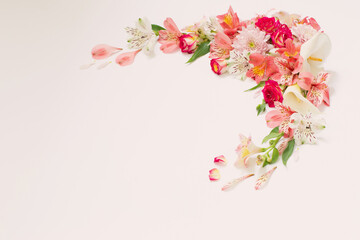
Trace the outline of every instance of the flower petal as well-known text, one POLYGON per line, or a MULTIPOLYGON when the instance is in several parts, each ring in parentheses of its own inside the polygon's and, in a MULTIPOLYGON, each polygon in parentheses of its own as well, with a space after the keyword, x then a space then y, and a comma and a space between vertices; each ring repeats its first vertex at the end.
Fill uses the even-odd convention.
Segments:
POLYGON ((214 168, 210 170, 209 173, 209 177, 210 181, 216 181, 220 179, 220 173, 218 169, 216 168, 214 168))
POLYGON ((264 187, 267 182, 271 176, 273 172, 278 168, 276 166, 264 174, 257 180, 255 185, 255 189, 258 190, 264 187))
POLYGON ((224 191, 228 190, 234 187, 239 183, 250 177, 254 176, 254 174, 248 174, 250 175, 246 175, 239 178, 237 178, 229 182, 224 186, 223 186, 221 190, 224 191))
POLYGON ((300 87, 297 85, 292 85, 294 86, 289 86, 286 90, 283 96, 283 104, 289 107, 293 110, 303 114, 308 114, 306 113, 310 112, 314 114, 320 114, 320 110, 316 107, 308 100, 302 95, 300 87))
POLYGON ((134 59, 138 52, 140 52, 140 50, 135 51, 131 52, 123 53, 118 56, 117 57, 115 61, 121 66, 125 66, 129 65, 133 63, 134 59))
POLYGON ((226 158, 222 155, 218 156, 214 158, 214 163, 221 166, 225 166, 227 163, 227 162, 226 158))

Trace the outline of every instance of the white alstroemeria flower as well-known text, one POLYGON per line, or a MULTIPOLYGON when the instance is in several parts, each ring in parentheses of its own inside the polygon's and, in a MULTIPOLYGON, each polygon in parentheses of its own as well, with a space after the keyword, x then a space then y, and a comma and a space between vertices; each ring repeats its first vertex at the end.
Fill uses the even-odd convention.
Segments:
POLYGON ((323 63, 328 56, 330 52, 331 48, 331 43, 329 37, 325 33, 319 32, 301 46, 300 55, 304 60, 301 72, 309 72, 316 76, 319 72, 323 71, 323 66, 322 68, 323 63))
POLYGON ((230 57, 228 63, 228 72, 233 75, 237 78, 240 79, 244 79, 246 72, 250 69, 249 58, 246 52, 241 52, 237 50, 232 50, 230 53, 230 57))
POLYGON ((136 23, 135 27, 129 27, 125 28, 126 32, 131 36, 128 40, 128 47, 131 49, 141 49, 143 50, 145 54, 150 55, 153 53, 153 50, 157 40, 156 36, 152 29, 151 24, 146 18, 139 18, 139 19, 136 23))
POLYGON ((312 144, 316 143, 316 139, 315 134, 316 132, 325 128, 325 123, 324 119, 318 116, 313 117, 311 113, 304 115, 300 113, 295 113, 291 116, 289 125, 294 131, 294 138, 297 145, 303 144, 307 143, 312 144))
POLYGON ((199 22, 193 25, 188 26, 183 29, 182 30, 186 32, 196 33, 197 34, 201 37, 205 37, 211 41, 213 40, 215 36, 218 31, 223 31, 222 27, 220 25, 216 19, 212 17, 209 18, 209 20, 205 17, 203 17, 199 22))

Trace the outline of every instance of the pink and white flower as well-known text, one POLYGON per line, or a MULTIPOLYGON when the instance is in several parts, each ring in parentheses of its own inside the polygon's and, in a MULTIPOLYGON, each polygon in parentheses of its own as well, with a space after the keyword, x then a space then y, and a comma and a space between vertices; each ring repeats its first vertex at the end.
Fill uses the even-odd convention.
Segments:
POLYGON ((251 67, 249 63, 249 58, 247 54, 246 53, 235 50, 234 50, 230 52, 230 57, 228 63, 228 72, 237 78, 242 79, 244 78, 246 74, 250 69, 251 67))
POLYGON ((191 33, 193 34, 184 34, 179 38, 180 44, 179 42, 179 46, 182 52, 191 54, 194 53, 197 47, 197 45, 199 42, 199 37, 197 34, 191 33))
POLYGON ((321 72, 315 77, 310 73, 306 72, 302 72, 299 76, 298 85, 303 89, 308 91, 307 95, 307 99, 311 102, 317 107, 323 102, 328 106, 330 105, 329 93, 329 89, 326 83, 329 74, 325 72, 321 72))
POLYGON ((209 57, 213 59, 221 58, 225 59, 229 57, 231 49, 232 50, 233 49, 232 44, 232 40, 225 34, 221 31, 215 35, 214 39, 210 45, 210 53, 209 57))
POLYGON ((124 30, 131 36, 128 39, 128 48, 130 49, 143 50, 145 54, 150 55, 153 53, 153 50, 156 43, 156 36, 152 29, 151 24, 146 18, 139 18, 135 25, 135 27, 128 27, 124 30))
POLYGON ((240 167, 244 166, 247 167, 247 162, 250 156, 261 152, 262 150, 262 148, 258 147, 252 142, 251 137, 247 137, 241 134, 239 135, 240 139, 240 143, 237 148, 236 151, 237 155, 238 155, 236 163, 235 161, 235 166, 240 167))
POLYGON ((316 143, 316 138, 315 133, 325 128, 325 124, 324 119, 319 116, 314 117, 311 113, 306 114, 304 115, 300 113, 294 113, 291 117, 289 126, 293 129, 294 133, 294 138, 297 145, 308 143, 308 144, 312 144, 316 143))
POLYGON ((242 29, 236 37, 234 38, 232 47, 240 52, 245 52, 249 54, 254 53, 264 54, 270 50, 271 49, 271 45, 266 42, 270 39, 270 36, 265 33, 267 32, 262 31, 254 26, 255 25, 250 25, 247 27, 242 29))
POLYGON ((218 75, 220 75, 227 71, 227 61, 221 58, 217 58, 219 59, 212 59, 210 62, 211 67, 213 72, 217 74, 218 75))

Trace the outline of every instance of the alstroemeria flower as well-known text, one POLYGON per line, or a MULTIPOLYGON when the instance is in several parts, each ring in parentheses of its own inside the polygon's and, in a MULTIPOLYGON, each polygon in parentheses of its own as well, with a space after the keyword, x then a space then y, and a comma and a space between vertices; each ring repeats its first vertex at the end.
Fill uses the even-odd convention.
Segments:
POLYGON ((250 55, 250 58, 249 63, 255 66, 247 72, 246 76, 250 78, 252 78, 258 83, 259 83, 265 78, 271 78, 274 80, 278 80, 281 76, 279 73, 278 67, 275 65, 274 61, 274 57, 270 56, 265 56, 261 54, 255 53, 250 55))
POLYGON ((330 52, 331 48, 331 44, 330 40, 326 34, 324 33, 319 32, 301 46, 300 56, 302 56, 304 60, 302 68, 302 72, 309 72, 316 76, 319 72, 323 71, 323 66, 322 68, 323 63, 328 56, 330 52))
POLYGON ((183 34, 179 39, 180 42, 179 46, 182 52, 191 54, 194 53, 197 47, 197 45, 199 42, 199 36, 196 34, 183 34))
POLYGON ((210 170, 209 173, 209 177, 210 181, 216 181, 220 179, 220 171, 216 168, 214 168, 210 170))
POLYGON ((91 50, 92 58, 96 60, 99 60, 104 59, 109 57, 115 53, 122 50, 122 48, 119 48, 115 47, 105 44, 101 44, 97 45, 91 50))
POLYGON ((285 41, 288 39, 293 39, 291 30, 289 29, 287 25, 284 24, 279 27, 278 27, 276 31, 271 34, 271 38, 274 45, 279 48, 285 47, 285 41))
POLYGON ((143 50, 145 54, 150 55, 153 53, 153 50, 156 43, 156 36, 152 29, 151 24, 146 18, 139 18, 136 24, 135 28, 131 27, 128 27, 124 30, 131 36, 128 40, 128 48, 131 49, 141 49, 143 50))
POLYGON ((310 73, 307 72, 303 72, 299 74, 298 85, 303 89, 308 91, 307 95, 307 99, 311 102, 317 107, 323 102, 328 106, 330 105, 329 94, 329 89, 326 83, 325 83, 328 77, 328 73, 324 72, 320 72, 317 76, 316 78, 310 73))
POLYGON ((297 145, 308 143, 313 145, 316 141, 315 132, 316 132, 325 128, 325 126, 324 119, 318 116, 314 117, 313 117, 311 113, 304 115, 300 113, 294 113, 291 117, 290 123, 290 127, 294 130, 294 138, 297 145))
POLYGON ((236 77, 236 78, 243 79, 248 71, 249 71, 251 67, 249 63, 249 59, 248 55, 244 52, 240 52, 236 50, 234 50, 230 52, 230 57, 228 61, 228 72, 236 77))
POLYGON ((219 23, 216 19, 215 17, 210 17, 209 20, 205 17, 203 17, 200 21, 192 25, 186 27, 182 29, 182 31, 199 35, 200 38, 204 39, 208 39, 211 41, 213 40, 216 33, 223 30, 219 23))
POLYGON ((226 14, 220 15, 217 16, 219 22, 223 29, 225 34, 231 37, 232 36, 239 30, 242 28, 243 24, 241 24, 239 19, 237 15, 233 10, 231 6, 230 6, 228 11, 226 14))
POLYGON ((318 31, 322 28, 320 26, 314 18, 310 17, 306 17, 300 21, 299 24, 302 24, 309 25, 315 29, 317 31, 318 31))
POLYGON ((292 135, 291 129, 289 124, 291 115, 295 113, 291 108, 284 105, 276 101, 275 106, 275 110, 270 111, 266 114, 265 119, 268 127, 270 128, 274 128, 279 126, 279 132, 283 132, 285 135, 285 137, 288 137, 292 135))
POLYGON ((265 102, 268 104, 269 107, 275 107, 274 103, 277 102, 282 102, 283 100, 282 91, 278 83, 275 81, 268 79, 265 83, 264 89, 263 87, 262 91, 265 102))
POLYGON ((161 45, 160 49, 165 53, 171 53, 176 51, 179 49, 179 45, 180 41, 179 39, 182 35, 175 23, 171 18, 167 18, 164 22, 164 26, 167 30, 160 30, 159 33, 159 40, 158 40, 161 45))
POLYGON ((142 50, 138 50, 136 51, 119 54, 115 60, 115 62, 121 66, 125 66, 129 65, 133 63, 135 56, 142 50))
POLYGON ((282 11, 280 11, 274 14, 273 13, 273 17, 275 17, 283 24, 285 24, 290 27, 294 26, 299 20, 300 19, 300 15, 296 14, 290 14, 286 12, 282 11))
POLYGON ((225 34, 221 31, 217 33, 216 34, 213 41, 211 42, 210 47, 210 53, 209 57, 213 59, 217 58, 221 58, 225 59, 229 57, 231 49, 232 50, 233 49, 232 44, 232 40, 225 34))
POLYGON ((218 75, 220 75, 224 73, 225 71, 226 73, 227 67, 227 61, 223 59, 219 58, 220 59, 212 59, 210 62, 211 67, 213 72, 217 74, 218 75))
POLYGON ((278 167, 275 167, 273 168, 261 176, 256 182, 255 189, 258 190, 264 187, 267 182, 273 173, 277 168, 278 167))
POLYGON ((227 164, 227 160, 226 160, 225 156, 221 155, 214 158, 214 163, 218 165, 225 166, 227 164))
POLYGON ((240 167, 244 166, 246 167, 247 166, 247 162, 250 156, 254 155, 255 154, 260 153, 262 149, 259 147, 258 147, 252 142, 251 137, 247 137, 241 134, 239 135, 240 139, 240 143, 237 148, 236 151, 236 152, 238 156, 236 163, 235 161, 235 166, 240 167))

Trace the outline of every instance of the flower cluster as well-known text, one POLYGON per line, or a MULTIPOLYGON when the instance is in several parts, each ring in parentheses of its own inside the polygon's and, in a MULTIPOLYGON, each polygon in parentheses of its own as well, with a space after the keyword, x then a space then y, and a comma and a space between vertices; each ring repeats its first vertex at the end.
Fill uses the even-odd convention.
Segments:
MULTIPOLYGON (((235 163, 237 167, 251 169, 247 167, 253 163, 264 167, 276 163, 280 156, 285 166, 296 146, 316 143, 316 133, 326 126, 318 108, 323 104, 329 107, 330 103, 328 82, 329 74, 324 71, 323 64, 329 54, 331 46, 329 38, 322 30, 314 18, 308 17, 303 18, 296 14, 289 14, 282 11, 267 15, 260 15, 248 20, 241 20, 230 6, 227 13, 215 17, 205 18, 194 24, 180 30, 172 18, 166 18, 162 26, 152 24, 145 18, 139 19, 133 27, 125 28, 128 35, 128 47, 131 51, 118 54, 123 49, 103 44, 95 46, 92 50, 92 57, 96 60, 106 59, 117 53, 115 61, 119 65, 124 66, 132 64, 137 54, 142 51, 147 55, 153 55, 155 43, 160 43, 160 50, 164 53, 172 53, 178 51, 192 55, 186 63, 190 63, 209 53, 211 70, 218 75, 231 75, 240 79, 249 79, 257 84, 249 90, 259 90, 262 94, 262 102, 256 107, 258 115, 270 108, 265 117, 267 126, 273 130, 264 138, 263 142, 268 147, 259 147, 254 144, 250 137, 240 136, 241 143, 236 150, 238 157, 235 163)), ((258 178, 255 189, 260 189, 277 167, 273 167, 258 178)), ((251 173, 245 176, 235 179, 222 188, 225 190, 255 174, 251 173)), ((220 179, 220 171, 216 168, 210 170, 209 179, 215 181, 220 179)), ((215 164, 222 166, 227 164, 226 158, 222 155, 214 159, 215 164)), ((100 66, 106 66, 108 62, 100 66)))

